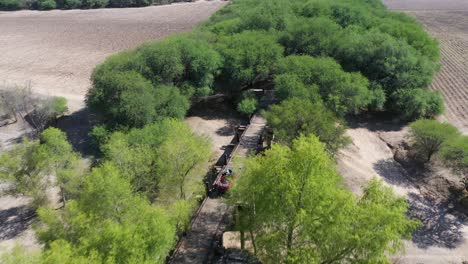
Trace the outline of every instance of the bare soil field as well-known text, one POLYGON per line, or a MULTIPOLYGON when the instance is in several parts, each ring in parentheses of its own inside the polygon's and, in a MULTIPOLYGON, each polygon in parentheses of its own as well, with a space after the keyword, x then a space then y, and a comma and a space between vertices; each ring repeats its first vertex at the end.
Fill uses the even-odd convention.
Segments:
POLYGON ((412 11, 408 13, 414 16, 426 27, 430 34, 439 40, 441 48, 441 69, 431 87, 432 89, 441 91, 444 97, 446 109, 445 113, 442 117, 442 120, 447 121, 456 126, 465 133, 468 133, 468 7, 463 11, 412 11))
POLYGON ((462 0, 382 0, 390 9, 397 10, 459 10, 468 9, 468 1, 462 0))
POLYGON ((458 127, 463 133, 468 133, 468 1, 464 0, 384 0, 385 4, 391 9, 402 11, 417 18, 423 25, 430 34, 440 42, 441 52, 441 69, 430 89, 440 90, 444 97, 446 109, 445 113, 441 118, 442 121, 447 121, 458 127))
POLYGON ((123 50, 133 48, 144 42, 161 39, 172 34, 188 31, 201 21, 205 20, 226 3, 219 1, 201 1, 193 3, 183 3, 164 6, 156 6, 141 8, 107 9, 89 10, 56 10, 44 12, 38 11, 24 11, 0 13, 0 82, 20 84, 30 81, 34 90, 39 93, 48 95, 63 96, 69 100, 72 111, 79 109, 83 104, 83 99, 90 85, 89 78, 94 67, 108 56, 123 50))

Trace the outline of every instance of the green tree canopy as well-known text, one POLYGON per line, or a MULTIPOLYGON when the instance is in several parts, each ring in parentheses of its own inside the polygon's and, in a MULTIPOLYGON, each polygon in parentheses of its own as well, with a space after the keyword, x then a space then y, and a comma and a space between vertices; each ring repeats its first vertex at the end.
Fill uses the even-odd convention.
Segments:
POLYGON ((277 83, 280 84, 278 93, 284 98, 293 95, 305 96, 309 98, 317 98, 313 94, 315 89, 314 84, 318 88, 318 92, 327 107, 338 115, 356 112, 363 108, 367 107, 370 101, 370 94, 368 88, 369 84, 366 78, 358 73, 346 73, 337 62, 331 58, 315 58, 308 56, 289 56, 279 61, 277 72, 279 74, 276 78, 287 78, 285 77, 278 77, 282 74, 288 74, 287 79, 276 79, 277 83), (304 83, 301 86, 300 82, 304 83))
POLYGON ((12 192, 16 194, 22 194, 33 199, 31 206, 35 208, 48 203, 47 192, 51 187, 58 186, 61 191, 62 201, 65 202, 69 197, 73 197, 79 190, 82 179, 84 168, 80 162, 79 155, 73 151, 72 147, 67 140, 65 133, 55 128, 49 128, 42 132, 40 141, 35 141, 25 140, 5 153, 0 156, 0 178, 5 179, 14 185, 12 192))
POLYGON ((283 49, 276 41, 276 38, 270 34, 259 31, 247 31, 227 37, 222 37, 218 46, 220 53, 224 58, 224 66, 222 70, 222 79, 232 87, 232 92, 238 92, 247 86, 250 86, 258 82, 268 79, 273 72, 278 59, 282 57, 283 49))
POLYGON ((91 174, 86 177, 82 193, 77 200, 71 200, 66 206, 63 212, 43 208, 38 211, 40 218, 45 225, 39 227, 38 232, 39 239, 46 244, 45 257, 53 258, 57 254, 65 254, 54 250, 62 251, 61 247, 54 247, 54 243, 59 243, 67 249, 67 245, 71 245, 70 255, 98 260, 109 263, 164 263, 167 255, 174 244, 175 230, 171 224, 169 218, 164 211, 150 205, 147 200, 132 193, 129 182, 122 178, 117 170, 108 164, 93 170, 91 174))
POLYGON ((409 136, 411 145, 415 150, 417 154, 421 156, 424 162, 429 162, 432 156, 437 153, 445 142, 449 139, 457 137, 459 133, 458 129, 451 125, 447 123, 441 123, 435 120, 421 119, 410 124, 409 136))
POLYGON ((335 262, 370 263, 386 263, 388 253, 395 253, 403 248, 403 238, 409 238, 418 223, 409 219, 405 215, 408 209, 408 205, 404 198, 396 197, 391 189, 374 180, 364 189, 362 196, 356 197, 342 187, 341 178, 338 174, 332 161, 325 151, 324 146, 315 136, 301 137, 294 141, 291 148, 275 145, 262 156, 252 157, 246 161, 246 170, 240 178, 232 191, 231 201, 242 206, 243 229, 252 231, 257 254, 264 263, 331 263, 335 262))
POLYGON ((293 140, 301 135, 308 135, 312 134, 318 137, 321 142, 325 143, 328 151, 334 155, 338 150, 348 144, 350 140, 345 134, 345 127, 342 123, 342 121, 338 119, 320 103, 312 103, 307 100, 297 98, 293 98, 285 101, 280 104, 271 106, 269 111, 265 113, 268 124, 273 129, 278 141, 289 145, 292 144, 293 140))

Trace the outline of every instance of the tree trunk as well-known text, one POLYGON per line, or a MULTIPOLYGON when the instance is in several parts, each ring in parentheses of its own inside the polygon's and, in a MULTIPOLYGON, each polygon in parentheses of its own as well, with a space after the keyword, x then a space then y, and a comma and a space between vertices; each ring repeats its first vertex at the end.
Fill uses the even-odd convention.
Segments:
POLYGON ((254 252, 255 257, 257 254, 257 249, 254 235, 252 229, 249 229, 249 231, 251 239, 254 252))

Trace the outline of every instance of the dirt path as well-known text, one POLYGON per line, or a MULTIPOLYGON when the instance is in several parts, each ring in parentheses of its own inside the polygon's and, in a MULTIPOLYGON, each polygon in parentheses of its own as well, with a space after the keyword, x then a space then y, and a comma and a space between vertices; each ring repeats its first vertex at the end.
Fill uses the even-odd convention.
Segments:
POLYGON ((468 260, 468 219, 450 213, 447 204, 425 198, 418 186, 414 184, 404 168, 393 159, 393 153, 389 146, 402 139, 405 133, 405 128, 398 128, 390 129, 373 125, 361 124, 346 131, 353 141, 352 145, 342 151, 339 160, 339 169, 347 184, 354 192, 359 193, 362 186, 375 176, 393 188, 397 194, 407 197, 411 205, 409 214, 413 217, 421 219, 423 226, 413 234, 413 239, 406 242, 406 253, 392 258, 399 263, 416 263, 435 264, 460 263, 464 260, 468 260))

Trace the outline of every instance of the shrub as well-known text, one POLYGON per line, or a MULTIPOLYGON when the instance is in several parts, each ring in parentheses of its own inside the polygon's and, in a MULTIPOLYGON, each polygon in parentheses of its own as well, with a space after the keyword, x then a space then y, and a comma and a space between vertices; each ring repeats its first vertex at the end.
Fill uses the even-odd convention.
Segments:
POLYGON ((100 8, 108 6, 109 0, 82 0, 82 7, 85 8, 100 8))
POLYGON ((413 120, 419 118, 432 118, 442 113, 444 109, 443 99, 439 91, 431 91, 420 89, 411 89, 409 90, 400 90, 395 93, 393 97, 395 104, 394 110, 402 117, 407 120, 413 120))
POLYGON ((345 136, 345 126, 341 125, 341 120, 337 119, 334 115, 321 104, 298 98, 294 98, 284 101, 280 104, 271 106, 269 111, 264 114, 266 118, 269 126, 272 127, 276 136, 279 141, 287 144, 291 144, 295 138, 302 134, 306 136, 313 134, 317 136, 322 142, 326 144, 327 148, 331 154, 335 154, 340 149, 349 143, 349 138, 345 136))
POLYGON ((242 99, 238 104, 238 108, 237 106, 238 111, 245 114, 250 116, 252 114, 256 111, 257 107, 257 103, 258 104, 256 99, 251 97, 250 97, 242 99))
POLYGON ((459 134, 458 129, 451 125, 447 123, 441 123, 435 120, 421 119, 410 124, 409 134, 410 142, 411 146, 422 159, 425 164, 430 161, 432 156, 439 151, 442 146, 447 140, 458 136, 459 134))
POLYGON ((21 1, 19 0, 0 0, 0 10, 10 11, 15 10, 17 10, 23 8, 23 5, 21 1))
POLYGON ((55 9, 57 6, 56 2, 53 0, 40 0, 37 2, 38 8, 38 9, 43 10, 48 10, 55 9))
POLYGON ((147 78, 153 81, 153 83, 169 84, 173 84, 181 80, 184 72, 184 68, 181 51, 173 42, 166 40, 165 41, 145 44, 138 49, 138 51, 144 59, 149 71, 145 76, 147 78))
POLYGON ((292 95, 306 96, 306 98, 317 98, 314 94, 315 89, 313 85, 318 86, 318 92, 327 107, 335 113, 340 116, 358 111, 368 106, 369 102, 368 80, 358 73, 346 73, 334 59, 330 58, 315 58, 308 56, 289 56, 282 59, 278 62, 277 74, 291 74, 296 75, 296 78, 288 77, 288 83, 283 82, 279 89, 280 94, 283 96, 287 94, 292 95), (305 86, 298 85, 300 80, 305 86), (289 93, 286 89, 292 89, 289 93))
POLYGON ((276 63, 281 57, 284 49, 277 43, 275 37, 270 34, 256 31, 246 31, 241 33, 226 37, 221 38, 218 48, 221 54, 224 58, 224 66, 222 70, 222 77, 226 84, 231 86, 231 92, 236 93, 246 87, 267 79, 274 71, 276 63))
POLYGON ((335 42, 341 27, 330 19, 323 17, 318 18, 304 19, 298 19, 287 28, 283 34, 284 34, 280 41, 285 48, 287 54, 307 54, 313 56, 328 56, 332 55, 335 42))
POLYGON ((443 145, 440 151, 440 156, 444 162, 446 164, 453 168, 455 171, 465 175, 468 174, 468 136, 460 136, 458 137, 454 137, 446 141, 443 145))
POLYGON ((67 9, 73 9, 81 7, 82 3, 81 0, 64 0, 63 7, 67 9))
POLYGON ((156 114, 154 106, 155 102, 154 91, 152 84, 137 72, 117 72, 109 71, 95 79, 93 86, 88 93, 87 102, 88 106, 94 111, 98 110, 102 113, 109 123, 115 123, 111 125, 133 126, 140 127, 156 119, 156 114))

